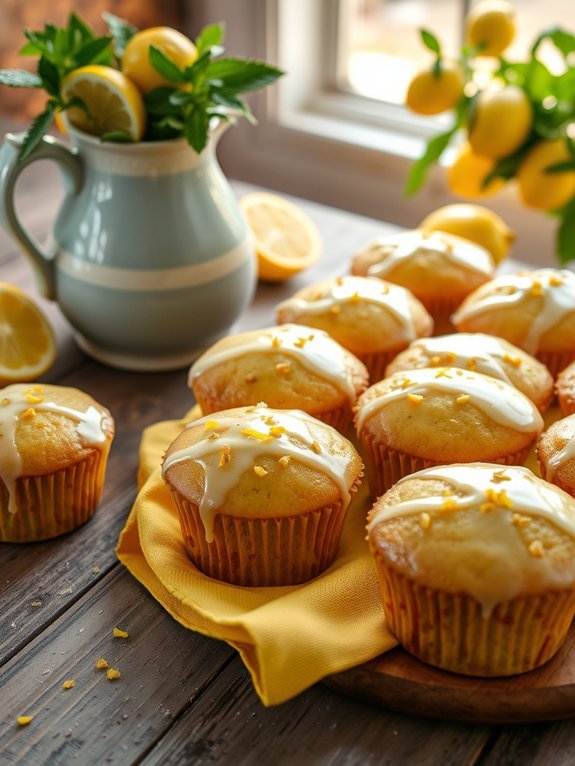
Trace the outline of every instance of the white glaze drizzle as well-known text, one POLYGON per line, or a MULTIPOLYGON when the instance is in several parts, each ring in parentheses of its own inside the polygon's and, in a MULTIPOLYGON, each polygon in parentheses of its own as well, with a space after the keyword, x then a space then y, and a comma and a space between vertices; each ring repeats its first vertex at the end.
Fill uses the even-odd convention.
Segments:
POLYGON ((27 410, 32 409, 36 412, 49 412, 65 416, 77 423, 77 433, 85 444, 92 446, 106 443, 107 438, 105 429, 107 419, 105 413, 91 405, 85 412, 61 405, 45 400, 45 390, 40 386, 31 387, 30 384, 17 384, 10 386, 0 393, 0 476, 8 491, 8 510, 12 513, 16 512, 15 488, 17 479, 22 475, 23 468, 22 459, 16 444, 16 431, 20 417, 27 410))
POLYGON ((535 579, 539 585, 553 587, 573 579, 574 571, 547 564, 545 558, 536 558, 530 554, 518 531, 517 516, 544 518, 575 540, 575 513, 560 490, 541 480, 525 467, 503 467, 495 464, 471 464, 455 464, 426 469, 401 479, 396 486, 415 480, 445 481, 453 488, 453 493, 448 496, 443 492, 416 499, 396 502, 392 505, 382 505, 368 525, 369 532, 383 521, 426 513, 431 515, 431 532, 434 518, 463 511, 471 514, 468 527, 476 542, 481 543, 499 556, 504 566, 515 568, 514 575, 501 582, 488 571, 483 578, 466 570, 464 559, 458 574, 460 585, 482 604, 484 617, 488 616, 496 604, 514 598, 522 589, 521 575, 530 570, 531 584, 535 579))
POLYGON ((302 325, 286 324, 275 327, 266 328, 256 333, 246 333, 235 336, 236 344, 221 350, 218 343, 201 356, 190 369, 188 381, 190 385, 199 376, 212 367, 230 360, 238 358, 250 353, 284 354, 295 359, 312 372, 332 383, 344 393, 352 404, 356 401, 356 389, 354 385, 352 373, 345 350, 324 331, 302 325))
POLYGON ((396 373, 383 382, 391 388, 367 402, 359 409, 357 417, 357 429, 359 433, 368 419, 391 402, 413 395, 425 396, 436 391, 453 394, 455 398, 464 395, 471 395, 470 403, 478 407, 495 422, 521 432, 541 431, 543 427, 542 417, 535 405, 522 393, 507 383, 481 374, 455 368, 438 367, 440 368, 425 368, 396 373))
POLYGON ((318 286, 318 298, 312 293, 305 297, 293 297, 279 304, 277 310, 287 313, 287 321, 291 322, 296 321, 301 317, 329 312, 335 306, 339 306, 357 301, 363 303, 372 303, 385 309, 398 320, 403 331, 403 339, 410 340, 416 338, 416 333, 409 301, 408 291, 403 287, 375 278, 351 276, 346 276, 332 281, 324 286, 318 286))
POLYGON ((369 251, 377 250, 382 259, 368 268, 368 276, 384 277, 399 264, 432 253, 438 254, 446 260, 486 276, 492 276, 494 270, 492 258, 486 249, 458 237, 442 232, 423 233, 419 230, 413 230, 379 239, 368 248, 369 251))
POLYGON ((542 269, 522 274, 500 276, 478 289, 476 298, 472 296, 453 315, 452 320, 457 324, 508 306, 519 305, 534 295, 540 296, 542 304, 530 324, 526 335, 520 345, 531 354, 535 354, 538 350, 541 337, 567 315, 575 311, 575 274, 569 270, 542 269))
POLYGON ((297 410, 273 410, 261 405, 245 410, 245 415, 222 415, 218 413, 193 421, 187 428, 215 424, 207 429, 202 439, 189 447, 176 451, 167 457, 162 468, 162 476, 173 465, 186 461, 195 461, 203 467, 205 475, 205 484, 199 509, 208 542, 213 541, 213 527, 216 514, 224 503, 227 495, 238 483, 242 475, 253 467, 258 459, 265 456, 280 458, 287 456, 322 473, 332 480, 338 488, 345 508, 349 504, 351 495, 344 478, 350 461, 343 453, 339 454, 330 448, 320 445, 309 429, 310 424, 317 425, 317 421, 305 413, 297 410), (219 462, 222 449, 229 450, 230 460, 220 468, 219 462), (263 435, 263 439, 246 434, 247 430, 263 435), (274 426, 284 428, 273 437, 274 426), (219 438, 210 437, 214 433, 219 434, 219 438))
POLYGON ((453 355, 448 364, 442 359, 442 365, 464 368, 468 368, 473 363, 473 371, 478 372, 511 384, 505 368, 504 357, 513 356, 512 351, 507 351, 499 338, 480 333, 455 333, 448 335, 418 339, 411 344, 410 349, 419 348, 431 357, 438 356, 453 355))

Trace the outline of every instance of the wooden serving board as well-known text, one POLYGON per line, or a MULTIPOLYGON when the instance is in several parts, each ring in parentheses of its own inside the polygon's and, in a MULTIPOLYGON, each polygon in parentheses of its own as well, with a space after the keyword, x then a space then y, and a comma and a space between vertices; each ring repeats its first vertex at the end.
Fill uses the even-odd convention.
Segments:
POLYGON ((478 678, 454 674, 428 666, 398 647, 372 661, 330 677, 324 682, 333 689, 389 709, 408 714, 464 722, 491 723, 521 723, 569 718, 575 716, 575 626, 572 626, 565 645, 548 663, 528 673, 506 678, 478 678))
MULTIPOLYGON (((549 662, 531 672, 506 678, 480 678, 454 674, 426 665, 399 647, 367 663, 330 677, 324 682, 333 689, 399 712, 439 719, 467 722, 488 723, 520 723, 570 718, 575 716, 575 621, 563 647, 549 662)), ((563 416, 555 405, 545 413, 545 428, 563 416)), ((526 462, 527 467, 540 475, 534 449, 526 462)))

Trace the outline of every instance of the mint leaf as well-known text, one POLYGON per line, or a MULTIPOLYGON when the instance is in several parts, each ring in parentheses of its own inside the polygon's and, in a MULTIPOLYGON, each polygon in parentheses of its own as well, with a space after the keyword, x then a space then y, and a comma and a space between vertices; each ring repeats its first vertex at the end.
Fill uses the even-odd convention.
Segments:
POLYGON ((565 161, 556 163, 548 166, 544 169, 544 173, 549 174, 555 174, 570 171, 575 171, 575 159, 565 161))
POLYGON ((18 52, 20 56, 33 56, 40 55, 42 51, 36 43, 28 42, 20 48, 19 52, 18 52))
POLYGON ((184 90, 174 90, 169 98, 170 104, 178 107, 190 103, 194 102, 196 99, 196 95, 192 93, 188 92, 184 90))
POLYGON ((11 87, 42 88, 42 83, 40 77, 30 72, 23 70, 16 70, 0 69, 0 84, 11 87))
POLYGON ((231 58, 226 58, 211 62, 206 74, 208 78, 220 80, 224 89, 233 94, 261 88, 275 81, 285 73, 278 68, 260 61, 231 58))
POLYGON ((169 59, 159 48, 151 45, 149 49, 149 59, 154 69, 168 81, 178 84, 184 83, 186 81, 183 73, 176 64, 169 59))
POLYGON ((102 37, 90 41, 84 44, 77 53, 75 57, 75 64, 79 67, 94 63, 101 63, 104 58, 105 61, 107 53, 110 60, 111 49, 110 45, 112 41, 112 37, 102 37))
POLYGON ((184 128, 186 138, 188 142, 197 153, 201 153, 207 144, 209 132, 209 116, 200 104, 190 114, 184 128))
POLYGON ((210 100, 216 105, 226 107, 234 112, 238 112, 247 119, 251 124, 256 124, 257 122, 250 109, 246 103, 240 98, 219 89, 215 89, 210 92, 210 100))
POLYGON ((211 62, 211 50, 207 50, 199 56, 193 64, 185 68, 184 74, 187 81, 193 83, 197 82, 204 74, 207 70, 211 62))
POLYGON ((542 32, 536 39, 531 50, 531 56, 533 60, 536 56, 539 48, 543 41, 549 39, 562 54, 565 58, 575 51, 575 35, 560 27, 550 27, 542 32))
POLYGON ((120 131, 106 133, 100 136, 100 141, 103 142, 130 143, 134 143, 134 142, 130 135, 120 131))
POLYGON ((223 23, 216 23, 203 28, 195 41, 195 43, 198 53, 199 57, 206 51, 212 51, 212 55, 214 55, 212 49, 215 47, 219 47, 222 41, 224 32, 224 27, 223 23))
POLYGON ((60 76, 57 67, 44 56, 40 58, 38 65, 38 74, 41 79, 43 88, 52 96, 59 98, 60 88, 60 76))
POLYGON ((423 28, 419 30, 421 39, 425 47, 426 47, 431 51, 439 56, 441 55, 441 46, 436 36, 431 32, 423 28))
POLYGON ((163 115, 179 113, 179 112, 170 101, 170 96, 178 91, 176 89, 166 86, 162 86, 151 91, 144 95, 144 101, 147 112, 152 115, 163 115))
POLYGON ((458 128, 457 125, 449 130, 434 137, 428 141, 424 154, 410 167, 404 191, 406 196, 412 196, 421 188, 425 181, 430 168, 439 158, 448 145, 452 137, 458 128))
POLYGON ((54 117, 55 107, 53 103, 48 102, 46 110, 35 118, 24 139, 24 141, 18 157, 18 161, 23 161, 30 155, 39 144, 51 125, 54 117))
POLYGON ((556 250, 556 254, 560 264, 564 265, 575 259, 575 197, 561 209, 561 222, 557 231, 556 250))
POLYGON ((113 39, 115 55, 119 58, 123 55, 126 46, 129 41, 138 31, 137 27, 133 26, 123 19, 111 13, 103 12, 102 17, 108 28, 109 32, 113 39))

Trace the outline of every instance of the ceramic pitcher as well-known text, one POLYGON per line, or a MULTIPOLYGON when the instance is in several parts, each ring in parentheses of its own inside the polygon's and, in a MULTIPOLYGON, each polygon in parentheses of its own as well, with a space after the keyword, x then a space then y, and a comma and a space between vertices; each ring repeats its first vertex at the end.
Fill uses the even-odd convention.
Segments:
POLYGON ((219 123, 205 151, 199 155, 183 140, 129 144, 104 143, 78 131, 71 131, 72 149, 48 135, 26 161, 17 162, 23 136, 9 133, 0 152, 0 220, 32 261, 41 293, 57 302, 72 326, 79 346, 94 358, 116 367, 135 370, 172 369, 186 365, 204 348, 227 331, 251 300, 255 284, 255 261, 245 224, 235 197, 215 158, 215 145, 226 123, 219 123), (14 206, 14 189, 19 174, 29 163, 41 159, 55 160, 61 169, 66 195, 54 227, 52 245, 43 253, 19 222, 14 206))

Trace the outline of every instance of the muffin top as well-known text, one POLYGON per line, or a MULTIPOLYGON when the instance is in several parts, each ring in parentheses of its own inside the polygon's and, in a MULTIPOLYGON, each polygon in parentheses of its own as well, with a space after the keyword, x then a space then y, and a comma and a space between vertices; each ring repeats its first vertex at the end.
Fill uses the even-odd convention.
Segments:
POLYGON ((543 411, 549 403, 553 394, 553 379, 547 368, 540 362, 522 350, 501 338, 480 333, 457 333, 438 337, 414 340, 409 348, 399 354, 387 368, 387 376, 397 372, 428 367, 446 366, 471 370, 501 380, 514 386, 530 398, 543 411))
POLYGON ((457 236, 442 232, 424 232, 419 229, 380 238, 354 257, 352 263, 352 273, 361 276, 376 276, 414 290, 417 295, 435 295, 439 292, 452 291, 459 295, 466 294, 493 277, 494 271, 493 259, 488 251, 476 244, 457 236))
POLYGON ((575 586, 575 500, 559 489, 538 478, 526 468, 475 463, 435 467, 418 472, 402 479, 376 502, 368 518, 368 535, 372 550, 400 573, 428 587, 453 593, 461 592, 470 595, 480 602, 486 616, 497 603, 512 599, 518 595, 575 586))
POLYGON ((574 414, 575 410, 575 361, 559 373, 556 383, 556 389, 560 407, 564 415, 574 414))
POLYGON ((114 424, 110 412, 85 393, 77 389, 52 385, 13 384, 3 388, 0 395, 0 477, 9 492, 9 511, 15 511, 15 482, 21 476, 38 476, 65 468, 82 460, 92 454, 94 449, 103 450, 108 448, 114 432, 114 424))
POLYGON ((550 482, 554 482, 575 488, 575 414, 554 422, 541 436, 537 446, 537 453, 543 477, 550 482))
POLYGON ((300 411, 274 410, 261 403, 256 406, 227 410, 191 422, 168 448, 163 465, 163 475, 168 484, 199 508, 208 541, 213 539, 214 516, 221 510, 227 515, 239 517, 273 518, 299 515, 335 503, 349 504, 352 492, 361 475, 362 467, 361 459, 352 444, 331 427, 300 411))
POLYGON ((323 281, 304 288, 277 307, 278 322, 294 322, 323 329, 346 348, 354 353, 365 353, 391 350, 404 347, 411 341, 418 337, 430 335, 433 328, 433 321, 421 303, 405 288, 374 278, 347 276, 323 281))
POLYGON ((455 368, 440 367, 414 370, 407 373, 399 372, 369 387, 360 398, 356 410, 356 423, 358 434, 367 435, 393 448, 419 457, 448 462, 472 462, 480 460, 491 460, 523 450, 533 441, 543 428, 541 415, 531 400, 511 385, 479 373, 455 368))
POLYGON ((218 342, 199 358, 190 369, 189 384, 197 394, 203 392, 218 401, 218 409, 255 404, 259 401, 266 401, 279 408, 298 408, 313 412, 319 412, 339 406, 346 402, 353 404, 369 382, 366 367, 324 331, 300 325, 286 324, 226 337, 218 342))
POLYGON ((498 277, 480 287, 467 298, 451 318, 459 331, 486 332, 503 337, 532 354, 542 350, 556 352, 572 349, 575 342, 575 274, 569 270, 543 269, 498 277))

